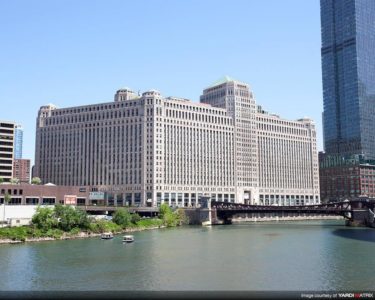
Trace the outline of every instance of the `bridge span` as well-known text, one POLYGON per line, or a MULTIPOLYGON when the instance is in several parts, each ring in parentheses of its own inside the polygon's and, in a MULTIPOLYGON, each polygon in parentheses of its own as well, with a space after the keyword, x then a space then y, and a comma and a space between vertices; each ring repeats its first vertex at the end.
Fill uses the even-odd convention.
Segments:
POLYGON ((354 200, 312 205, 288 206, 278 206, 274 205, 270 206, 242 204, 225 202, 212 201, 208 198, 202 210, 207 210, 206 219, 203 223, 208 224, 231 224, 233 219, 236 215, 252 213, 265 214, 272 214, 276 213, 280 214, 298 214, 343 216, 347 221, 347 225, 354 226, 364 226, 375 227, 374 218, 375 199, 361 198, 354 200))

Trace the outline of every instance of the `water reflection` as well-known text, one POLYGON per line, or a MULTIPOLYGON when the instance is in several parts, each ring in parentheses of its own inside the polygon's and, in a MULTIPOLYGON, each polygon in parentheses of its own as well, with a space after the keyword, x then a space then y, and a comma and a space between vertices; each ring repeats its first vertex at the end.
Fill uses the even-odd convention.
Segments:
POLYGON ((344 229, 337 229, 333 231, 333 234, 340 237, 352 239, 361 241, 365 241, 374 243, 375 241, 375 229, 371 228, 352 228, 352 230, 344 229))

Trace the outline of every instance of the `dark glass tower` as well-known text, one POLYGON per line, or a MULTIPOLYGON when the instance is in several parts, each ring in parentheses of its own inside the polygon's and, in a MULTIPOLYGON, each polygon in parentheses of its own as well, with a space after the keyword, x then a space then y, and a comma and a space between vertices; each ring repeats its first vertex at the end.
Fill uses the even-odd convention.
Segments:
POLYGON ((322 45, 321 52, 322 56, 323 94, 324 103, 323 122, 324 146, 326 154, 337 154, 342 155, 363 154, 365 159, 375 159, 375 0, 321 0, 321 27, 322 45))

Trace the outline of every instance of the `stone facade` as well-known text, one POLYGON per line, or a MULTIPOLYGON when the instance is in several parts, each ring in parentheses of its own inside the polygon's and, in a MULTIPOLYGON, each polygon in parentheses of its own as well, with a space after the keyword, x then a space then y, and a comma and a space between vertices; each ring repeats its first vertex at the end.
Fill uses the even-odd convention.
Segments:
MULTIPOLYGON (((43 183, 50 182, 58 185, 83 186, 95 186, 98 191, 105 191, 113 197, 136 205, 159 204, 165 201, 171 205, 194 206, 200 203, 202 196, 210 196, 213 200, 244 203, 260 203, 260 193, 262 189, 263 205, 279 196, 279 205, 283 203, 281 196, 285 195, 285 199, 298 199, 304 203, 319 203, 319 189, 315 132, 314 123, 310 120, 289 121, 278 119, 283 123, 282 128, 293 128, 284 135, 278 132, 280 126, 260 126, 260 124, 273 124, 274 117, 259 113, 252 93, 246 83, 226 77, 204 90, 199 103, 176 97, 163 97, 157 90, 151 90, 138 96, 127 87, 116 92, 114 102, 59 109, 52 105, 42 106, 38 113, 36 136, 35 176, 41 177, 43 183), (273 172, 274 176, 288 176, 287 183, 275 185, 265 180, 268 170, 280 168, 275 162, 283 160, 284 153, 290 153, 284 169, 294 166, 290 172, 273 172), (259 149, 274 147, 273 139, 291 141, 284 144, 283 152, 274 152, 279 157, 270 161, 271 151, 259 149), (259 151, 269 151, 266 157, 259 151), (269 137, 267 141, 260 139, 265 135, 269 137)), ((277 177, 275 182, 282 182, 277 177)), ((289 201, 291 205, 298 203, 289 201)))
POLYGON ((259 171, 259 203, 267 205, 298 205, 320 203, 319 173, 318 156, 316 145, 316 134, 315 125, 311 119, 305 118, 294 121, 282 119, 278 116, 273 114, 269 114, 258 107, 257 121, 258 135, 258 147, 259 159, 258 163, 259 171))

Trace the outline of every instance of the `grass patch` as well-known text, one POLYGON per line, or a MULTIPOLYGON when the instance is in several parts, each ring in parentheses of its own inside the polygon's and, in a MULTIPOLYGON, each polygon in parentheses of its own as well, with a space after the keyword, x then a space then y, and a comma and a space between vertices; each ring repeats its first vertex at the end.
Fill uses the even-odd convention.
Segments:
POLYGON ((162 225, 163 223, 163 221, 159 219, 141 219, 143 220, 139 220, 136 224, 137 224, 137 227, 143 227, 147 228, 152 227, 157 227, 162 225))
POLYGON ((111 221, 102 220, 98 220, 89 224, 89 231, 93 232, 94 233, 101 233, 110 231, 113 232, 121 232, 122 228, 121 226, 116 224, 111 221))

